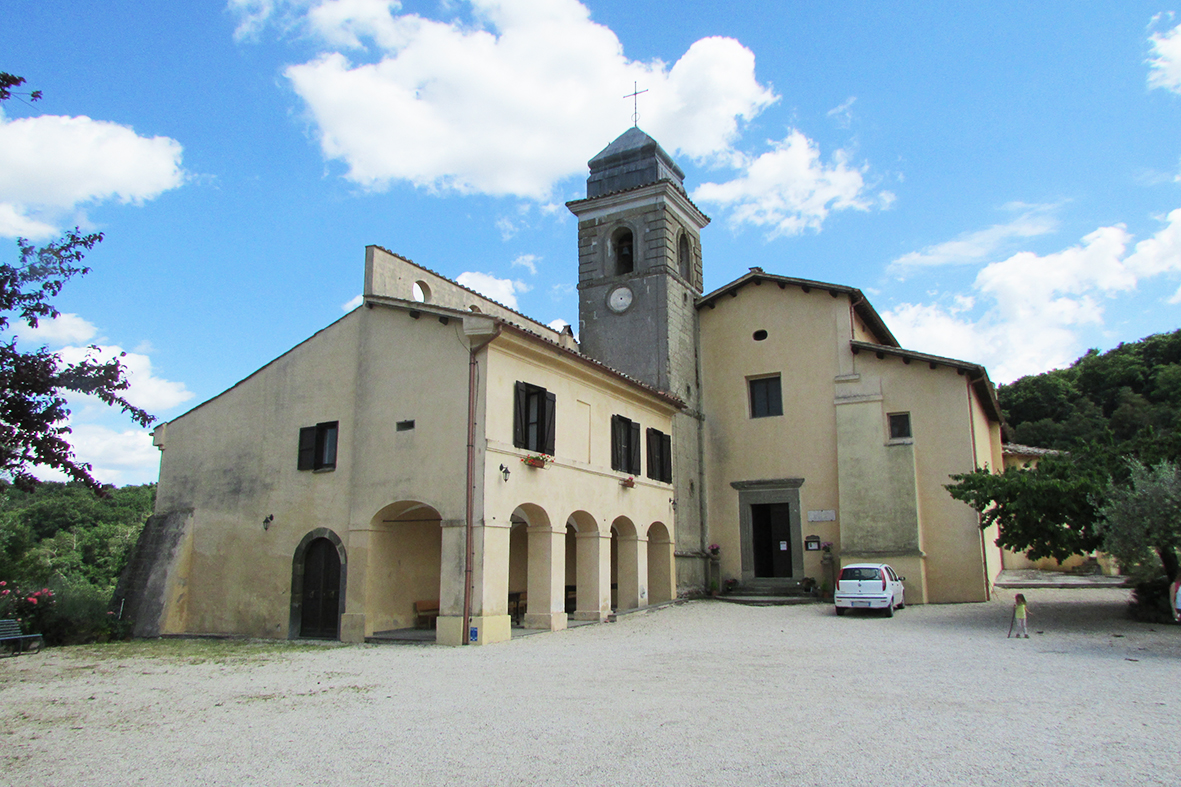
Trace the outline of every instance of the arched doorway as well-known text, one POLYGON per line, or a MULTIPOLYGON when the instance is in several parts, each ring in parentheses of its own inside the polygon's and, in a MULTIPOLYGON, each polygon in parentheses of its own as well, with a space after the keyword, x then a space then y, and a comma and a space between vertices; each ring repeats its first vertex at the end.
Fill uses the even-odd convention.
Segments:
POLYGON ((371 518, 366 579, 367 616, 374 633, 416 627, 429 627, 435 625, 431 617, 418 615, 419 608, 439 610, 441 606, 441 576, 442 534, 441 515, 437 509, 420 501, 404 500, 383 507, 371 518))
POLYGON ((649 603, 654 604, 671 601, 675 595, 675 584, 673 579, 674 545, 666 526, 660 522, 655 522, 648 528, 647 543, 647 565, 649 592, 649 603))
POLYGON ((612 571, 613 607, 617 609, 634 609, 647 606, 648 602, 647 581, 647 553, 640 548, 646 541, 638 535, 635 525, 626 517, 621 516, 614 520, 611 527, 612 537, 611 555, 612 559, 612 571))
POLYGON ((296 549, 293 561, 291 616, 289 626, 289 636, 306 638, 337 639, 339 635, 340 617, 344 607, 345 567, 343 543, 335 533, 325 528, 319 528, 307 534, 296 549))

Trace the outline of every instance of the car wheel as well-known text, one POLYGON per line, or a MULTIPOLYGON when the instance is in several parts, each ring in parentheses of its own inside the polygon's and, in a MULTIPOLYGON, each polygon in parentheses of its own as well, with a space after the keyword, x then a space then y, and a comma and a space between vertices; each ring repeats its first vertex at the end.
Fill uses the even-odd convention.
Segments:
POLYGON ((835 607, 835 612, 837 616, 841 616, 845 614, 847 608, 843 608, 838 606, 839 607, 835 607))
POLYGON ((890 601, 885 611, 886 617, 893 617, 895 609, 893 596, 890 601))

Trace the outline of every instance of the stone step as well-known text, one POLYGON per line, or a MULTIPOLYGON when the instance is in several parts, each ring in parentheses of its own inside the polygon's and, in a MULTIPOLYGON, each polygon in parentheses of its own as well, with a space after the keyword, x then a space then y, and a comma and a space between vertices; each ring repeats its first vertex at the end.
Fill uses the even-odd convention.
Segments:
POLYGON ((808 595, 792 596, 774 595, 776 596, 738 595, 729 594, 716 597, 718 601, 734 604, 752 606, 779 606, 821 603, 820 599, 808 595))

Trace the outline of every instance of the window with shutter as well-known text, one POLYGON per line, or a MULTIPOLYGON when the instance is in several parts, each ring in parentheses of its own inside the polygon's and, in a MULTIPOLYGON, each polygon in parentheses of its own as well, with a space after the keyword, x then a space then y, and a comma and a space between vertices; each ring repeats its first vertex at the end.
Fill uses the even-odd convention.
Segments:
POLYGON ((611 428, 612 446, 611 455, 612 459, 611 468, 615 470, 635 475, 639 475, 641 471, 641 464, 640 425, 620 415, 613 415, 611 428))
POLYGON ((338 438, 338 421, 320 423, 314 426, 300 428, 299 435, 297 470, 320 470, 335 469, 338 438))
POLYGON ((555 448, 556 422, 556 396, 541 387, 518 381, 514 388, 514 412, 513 443, 515 447, 554 456, 555 448))
POLYGON ((671 436, 664 434, 658 430, 649 428, 646 433, 648 459, 647 477, 656 480, 671 483, 672 475, 671 436))

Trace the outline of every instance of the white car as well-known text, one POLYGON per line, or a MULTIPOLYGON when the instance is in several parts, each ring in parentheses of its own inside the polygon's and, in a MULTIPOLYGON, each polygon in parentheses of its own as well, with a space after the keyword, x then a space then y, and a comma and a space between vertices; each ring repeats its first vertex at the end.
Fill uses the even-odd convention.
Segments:
POLYGON ((847 609, 875 609, 884 610, 887 616, 893 616, 895 609, 905 608, 905 601, 903 581, 906 577, 899 577, 890 565, 878 563, 859 563, 845 566, 841 571, 834 597, 836 615, 843 615, 847 609))

